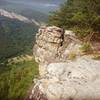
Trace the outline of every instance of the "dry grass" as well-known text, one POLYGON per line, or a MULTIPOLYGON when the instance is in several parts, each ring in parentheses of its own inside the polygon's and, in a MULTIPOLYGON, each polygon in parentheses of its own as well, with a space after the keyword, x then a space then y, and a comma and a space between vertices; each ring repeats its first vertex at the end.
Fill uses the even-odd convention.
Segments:
POLYGON ((75 60, 76 58, 76 53, 74 52, 70 52, 69 56, 68 54, 68 59, 71 60, 75 60))

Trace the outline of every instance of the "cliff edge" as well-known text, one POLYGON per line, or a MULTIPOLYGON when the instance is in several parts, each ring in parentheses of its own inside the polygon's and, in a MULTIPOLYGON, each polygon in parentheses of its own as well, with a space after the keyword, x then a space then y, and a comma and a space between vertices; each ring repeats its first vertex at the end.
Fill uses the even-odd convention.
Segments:
POLYGON ((36 43, 33 49, 33 53, 35 57, 35 60, 39 63, 39 67, 40 77, 36 82, 35 80, 35 85, 29 97, 29 100, 99 100, 100 98, 100 61, 99 61, 92 59, 92 55, 83 55, 83 54, 80 49, 82 45, 82 43, 75 35, 72 31, 67 31, 69 30, 64 31, 64 30, 55 26, 48 27, 42 26, 36 36, 36 43))

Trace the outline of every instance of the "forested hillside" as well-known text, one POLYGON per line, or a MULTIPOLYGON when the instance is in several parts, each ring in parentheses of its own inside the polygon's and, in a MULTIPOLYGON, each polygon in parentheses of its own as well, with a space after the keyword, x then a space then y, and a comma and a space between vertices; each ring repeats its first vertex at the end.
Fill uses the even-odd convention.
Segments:
MULTIPOLYGON (((25 5, 23 1, 25 0, 20 0, 16 1, 16 0, 15 1, 11 0, 1 0, 0 3, 0 9, 3 9, 9 12, 13 12, 17 14, 19 14, 28 18, 34 19, 39 22, 46 22, 48 18, 48 14, 43 12, 41 11, 43 10, 38 10, 39 8, 39 6, 35 7, 33 6, 35 5, 28 5, 31 4, 30 2, 27 2, 27 0, 25 1, 25 5)), ((34 3, 32 0, 32 4, 34 3)))
POLYGON ((100 0, 66 0, 66 2, 65 3, 61 5, 60 9, 56 11, 51 14, 50 15, 49 20, 49 24, 51 25, 55 25, 61 27, 65 29, 69 29, 74 31, 79 37, 83 39, 85 37, 88 35, 90 35, 90 36, 95 33, 97 34, 96 39, 99 39, 100 41, 100 0), (99 38, 98 36, 99 34, 99 38))
POLYGON ((34 36, 36 32, 37 28, 38 27, 34 24, 30 24, 18 21, 19 20, 15 20, 4 17, 0 17, 0 59, 11 57, 16 55, 20 53, 20 54, 22 53, 26 53, 24 52, 29 53, 31 51, 33 44, 34 36))
POLYGON ((24 5, 24 1, 22 4, 20 1, 20 0, 16 4, 17 0, 15 0, 15 3, 13 2, 14 0, 1 0, 0 3, 0 10, 1 8, 0 17, 0 100, 24 100, 27 95, 27 93, 33 83, 33 79, 35 78, 39 75, 38 68, 38 64, 34 61, 32 53, 32 49, 34 44, 35 35, 37 32, 38 26, 35 24, 37 23, 46 23, 48 16, 48 15, 43 13, 32 6, 30 7, 26 2, 26 5, 24 5), (20 21, 26 18, 30 20, 30 22, 28 23, 24 21, 20 21), (36 23, 35 22, 36 20, 36 23))
POLYGON ((48 17, 48 13, 50 10, 54 10, 56 8, 56 4, 52 4, 52 2, 47 0, 45 5, 45 0, 4 0, 0 0, 0 10, 1 8, 0 17, 0 100, 24 100, 28 93, 27 93, 30 89, 33 83, 33 79, 38 77, 39 75, 38 69, 38 65, 33 58, 32 50, 34 43, 34 39, 35 35, 37 32, 38 25, 36 25, 36 23, 43 24, 47 22, 48 17), (23 19, 28 19, 29 21, 29 23, 26 22, 28 21, 23 21, 23 19))
POLYGON ((32 84, 34 82, 32 81, 38 74, 38 66, 36 62, 32 59, 34 57, 27 57, 26 54, 31 55, 32 55, 32 49, 34 42, 34 38, 38 27, 33 23, 26 23, 19 21, 15 19, 11 19, 3 16, 0 16, 0 94, 0 100, 22 100, 24 99, 26 95, 28 90, 32 84), (26 56, 21 56, 21 55, 25 55, 26 56), (17 91, 19 92, 16 92, 17 91))

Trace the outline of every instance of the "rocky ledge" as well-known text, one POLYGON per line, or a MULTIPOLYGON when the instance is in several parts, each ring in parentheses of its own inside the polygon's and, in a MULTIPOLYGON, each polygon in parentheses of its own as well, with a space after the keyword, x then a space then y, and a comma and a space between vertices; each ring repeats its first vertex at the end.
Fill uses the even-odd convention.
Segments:
POLYGON ((34 55, 36 60, 39 64, 40 77, 41 78, 36 81, 35 80, 35 85, 33 89, 32 90, 30 97, 29 95, 29 100, 100 100, 100 61, 93 60, 91 56, 90 55, 86 56, 81 56, 82 54, 80 50, 81 44, 82 46, 81 40, 80 42, 72 31, 65 31, 60 28, 54 26, 50 27, 46 27, 44 26, 40 28, 39 31, 36 36, 36 43, 33 50, 34 55), (72 57, 71 56, 76 58, 74 60, 70 59, 72 57))

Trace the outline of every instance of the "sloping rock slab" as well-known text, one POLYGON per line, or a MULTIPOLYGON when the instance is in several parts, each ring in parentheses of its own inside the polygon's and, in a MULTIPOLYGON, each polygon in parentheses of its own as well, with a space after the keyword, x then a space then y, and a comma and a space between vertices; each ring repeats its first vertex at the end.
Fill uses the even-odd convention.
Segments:
MULTIPOLYGON (((100 100, 100 61, 96 61, 86 56, 82 57, 81 57, 74 61, 69 61, 65 63, 59 62, 61 63, 52 63, 47 66, 47 74, 37 82, 39 89, 48 99, 49 100, 100 100)), ((38 100, 42 100, 40 99, 35 99, 38 100)))

